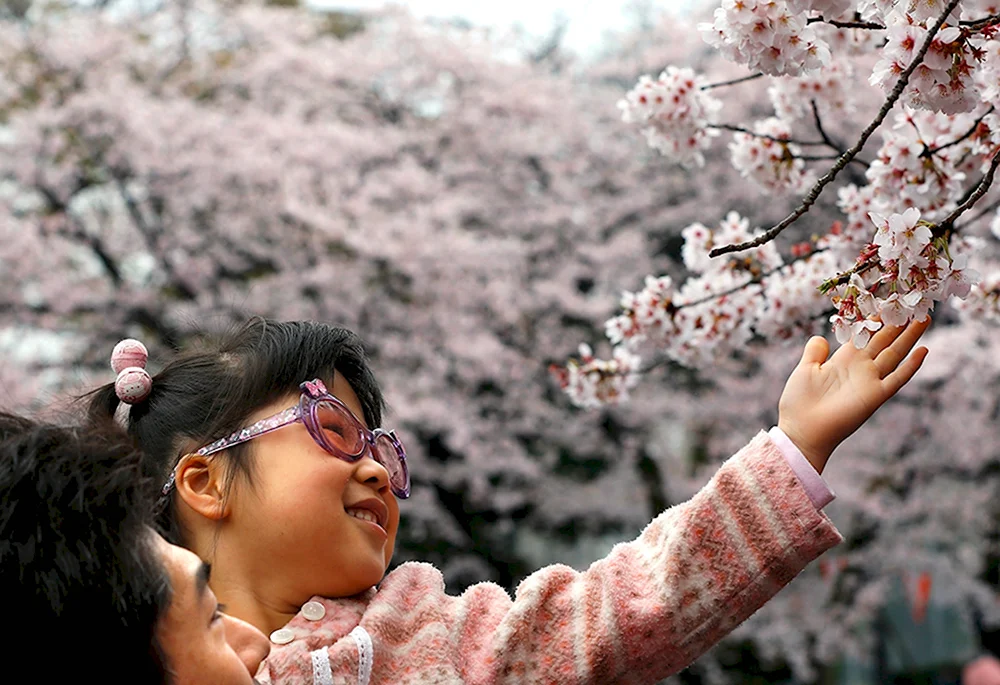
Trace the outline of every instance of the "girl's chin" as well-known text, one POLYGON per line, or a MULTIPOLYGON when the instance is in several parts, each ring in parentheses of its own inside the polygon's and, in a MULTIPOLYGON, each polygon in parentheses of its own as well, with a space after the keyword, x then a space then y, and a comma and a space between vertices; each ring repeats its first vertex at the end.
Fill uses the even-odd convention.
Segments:
POLYGON ((337 583, 335 593, 324 595, 329 598, 350 597, 360 594, 379 584, 385 575, 385 563, 368 563, 354 565, 355 572, 349 582, 345 583, 346 579, 341 576, 335 579, 337 583))

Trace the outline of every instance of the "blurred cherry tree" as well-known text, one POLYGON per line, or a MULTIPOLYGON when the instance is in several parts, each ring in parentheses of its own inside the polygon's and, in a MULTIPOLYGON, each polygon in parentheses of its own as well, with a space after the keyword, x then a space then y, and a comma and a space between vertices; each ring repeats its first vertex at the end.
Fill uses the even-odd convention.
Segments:
MULTIPOLYGON (((835 60, 825 81, 777 80, 772 96, 703 41, 693 26, 671 18, 622 37, 597 60, 581 62, 560 51, 557 37, 540 46, 391 12, 373 15, 317 14, 295 6, 190 0, 134 8, 7 5, 0 26, 0 352, 0 395, 5 405, 32 409, 111 379, 107 357, 118 338, 137 336, 151 348, 151 365, 203 329, 220 329, 250 314, 343 323, 364 336, 413 461, 415 492, 405 507, 397 559, 424 558, 442 567, 453 590, 487 578, 509 587, 540 564, 558 561, 584 566, 636 532, 657 512, 692 495, 727 455, 774 421, 779 389, 808 333, 824 330, 834 305, 814 289, 843 263, 813 236, 874 234, 865 187, 894 197, 908 188, 872 175, 901 142, 890 135, 845 167, 839 199, 823 196, 783 239, 736 258, 748 268, 720 273, 706 249, 749 234, 749 224, 777 223, 829 159, 885 100, 835 60), (641 286, 643 274, 704 277, 690 292, 709 296, 722 278, 746 312, 770 312, 769 327, 738 324, 722 346, 709 335, 680 346, 680 355, 647 356, 650 381, 632 389, 632 403, 586 411, 573 407, 545 371, 584 339, 594 347, 624 288, 641 286), (708 101, 703 116, 719 116, 683 161, 705 167, 693 173, 636 138, 615 107, 642 74, 659 72, 679 64, 730 85, 724 108, 708 101), (783 282, 786 311, 759 275, 787 267, 808 277, 783 282), (763 121, 735 134, 731 152, 712 142, 724 122, 763 121), (794 134, 830 139, 816 155, 779 141, 794 134), (801 90, 821 91, 816 117, 801 90), (776 148, 784 166, 763 162, 776 148)), ((993 330, 945 310, 922 378, 840 451, 828 473, 839 498, 830 511, 849 542, 802 577, 682 679, 741 680, 746 660, 809 680, 845 650, 865 652, 888 585, 902 573, 934 572, 933 598, 995 621, 999 357, 993 330)), ((936 209, 946 214, 979 177, 968 137, 932 158, 954 155, 965 179, 945 178, 952 194, 936 209)), ((978 110, 962 119, 921 118, 918 126, 941 147, 990 115, 978 110)), ((988 235, 990 215, 979 211, 995 194, 966 214, 963 235, 988 235)), ((876 32, 843 28, 830 49, 847 51, 876 32)), ((668 73, 681 86, 688 73, 668 73)))

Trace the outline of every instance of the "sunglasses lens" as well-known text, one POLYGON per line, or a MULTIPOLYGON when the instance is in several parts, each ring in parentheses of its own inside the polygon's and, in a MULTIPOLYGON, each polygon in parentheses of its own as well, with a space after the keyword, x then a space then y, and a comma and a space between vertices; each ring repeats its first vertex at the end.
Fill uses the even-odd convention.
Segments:
POLYGON ((387 470, 389 474, 391 487, 396 495, 402 497, 401 493, 408 493, 409 487, 409 481, 407 469, 400 458, 393 442, 387 435, 381 433, 375 442, 375 448, 377 455, 377 459, 387 470))
POLYGON ((353 456, 360 454, 364 445, 364 439, 355 422, 350 415, 337 405, 331 402, 319 402, 316 406, 316 414, 318 426, 321 430, 324 438, 335 450, 353 456))

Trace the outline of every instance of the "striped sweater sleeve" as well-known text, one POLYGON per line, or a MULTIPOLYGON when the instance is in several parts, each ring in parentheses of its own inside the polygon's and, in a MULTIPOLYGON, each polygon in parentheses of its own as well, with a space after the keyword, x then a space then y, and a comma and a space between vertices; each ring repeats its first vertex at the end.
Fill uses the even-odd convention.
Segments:
POLYGON ((652 683, 684 668, 762 606, 817 556, 843 539, 826 516, 813 505, 786 459, 765 433, 761 433, 722 466, 710 482, 690 500, 658 515, 634 541, 616 545, 609 555, 581 573, 562 565, 548 566, 526 578, 518 588, 513 602, 488 583, 468 589, 452 606, 462 669, 469 683, 652 683))

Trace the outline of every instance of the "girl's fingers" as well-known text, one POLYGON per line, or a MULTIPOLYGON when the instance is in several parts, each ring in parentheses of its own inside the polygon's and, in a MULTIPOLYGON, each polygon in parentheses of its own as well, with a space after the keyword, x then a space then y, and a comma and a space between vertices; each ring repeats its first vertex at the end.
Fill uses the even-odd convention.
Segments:
POLYGON ((868 343, 864 348, 864 351, 869 358, 874 359, 895 341, 905 329, 905 327, 900 327, 884 325, 871 338, 868 343))
POLYGON ((915 350, 905 361, 883 379, 883 387, 888 393, 887 397, 891 397, 897 392, 910 380, 920 367, 927 355, 928 351, 927 347, 920 347, 915 350))
POLYGON ((891 342, 875 356, 874 361, 880 377, 884 379, 895 370, 911 351, 930 323, 929 317, 922 322, 913 321, 904 328, 895 329, 895 336, 891 342))
POLYGON ((829 354, 829 343, 823 336, 813 336, 807 343, 805 347, 800 361, 800 365, 812 364, 813 363, 821 364, 825 362, 829 354))

